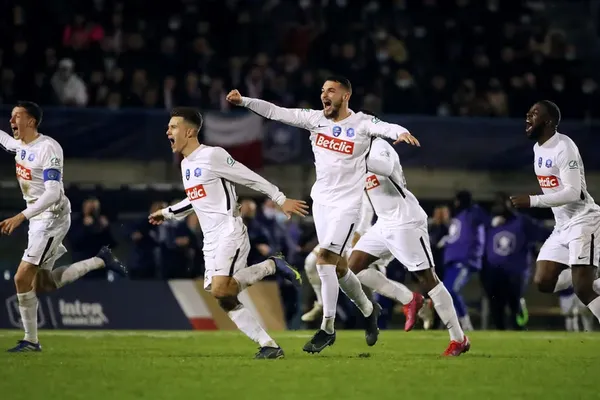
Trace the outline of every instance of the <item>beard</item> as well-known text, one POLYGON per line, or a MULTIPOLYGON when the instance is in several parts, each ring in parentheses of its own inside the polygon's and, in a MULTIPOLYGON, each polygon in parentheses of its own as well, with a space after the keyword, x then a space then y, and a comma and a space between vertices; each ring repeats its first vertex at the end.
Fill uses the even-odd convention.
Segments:
POLYGON ((332 103, 329 113, 328 113, 325 115, 327 118, 334 119, 338 117, 341 106, 341 102, 336 104, 332 103))
POLYGON ((532 128, 532 129, 528 134, 528 138, 533 141, 537 141, 542 134, 544 128, 542 124, 541 124, 532 128))

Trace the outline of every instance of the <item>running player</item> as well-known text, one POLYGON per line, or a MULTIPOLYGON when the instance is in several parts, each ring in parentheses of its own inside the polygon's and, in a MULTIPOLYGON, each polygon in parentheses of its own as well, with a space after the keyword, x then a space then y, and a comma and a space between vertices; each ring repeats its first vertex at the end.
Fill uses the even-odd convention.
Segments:
POLYGON ((52 291, 78 279, 89 271, 105 267, 110 269, 121 275, 127 275, 126 267, 113 256, 109 248, 104 246, 96 257, 53 269, 55 262, 67 251, 62 242, 69 229, 71 221, 70 217, 71 205, 64 192, 63 181, 63 149, 54 139, 37 132, 42 119, 42 110, 37 104, 24 101, 18 103, 12 110, 10 121, 13 137, 0 130, 0 145, 8 151, 15 153, 17 179, 27 206, 21 213, 0 222, 0 230, 2 234, 9 235, 25 221, 29 220, 28 244, 14 278, 22 324, 25 331, 24 339, 8 352, 42 351, 37 332, 37 315, 38 301, 37 294, 52 291))
POLYGON ((551 101, 542 100, 531 107, 526 117, 526 134, 529 139, 536 141, 534 145, 534 169, 543 195, 520 195, 511 197, 512 204, 517 208, 541 207, 551 208, 555 217, 555 228, 540 250, 537 260, 534 281, 541 292, 551 293, 567 289, 572 285, 577 296, 600 321, 600 298, 594 289, 594 280, 600 257, 600 208, 587 191, 583 162, 577 146, 569 137, 556 131, 562 117, 558 106, 551 101))
POLYGON ((369 320, 368 327, 367 344, 372 345, 377 341, 378 334, 377 321, 381 308, 378 304, 373 304, 364 292, 357 277, 350 273, 344 280, 338 281, 335 269, 356 228, 360 211, 366 166, 366 161, 372 137, 379 136, 394 140, 395 144, 403 142, 419 146, 418 141, 402 126, 386 123, 373 116, 359 112, 355 113, 347 107, 352 93, 351 83, 344 77, 331 77, 324 82, 321 93, 323 110, 296 109, 282 108, 265 101, 241 96, 237 90, 231 90, 226 99, 233 104, 245 107, 262 116, 310 131, 313 152, 315 156, 316 180, 311 192, 313 203, 313 213, 320 249, 317 262, 317 268, 322 284, 323 318, 321 328, 303 348, 305 352, 317 353, 334 343, 336 338, 334 324, 340 284, 343 290, 369 320))
MULTIPOLYGON (((427 225, 427 215, 414 195, 408 190, 398 154, 385 140, 375 139, 372 144, 368 161, 369 171, 375 172, 366 177, 366 192, 378 218, 377 222, 360 239, 354 248, 348 263, 349 269, 355 273, 364 285, 387 296, 392 297, 387 291, 392 289, 390 282, 384 275, 368 266, 379 259, 392 255, 411 272, 416 275, 423 289, 427 291, 440 318, 448 328, 451 341, 443 356, 457 356, 470 350, 470 341, 464 334, 459 323, 451 295, 435 274, 433 258, 430 247, 427 225)), ((414 292, 410 304, 410 313, 414 317, 423 303, 423 295, 414 292)))
POLYGON ((181 107, 172 110, 167 133, 173 152, 181 153, 184 158, 181 163, 182 178, 187 198, 177 204, 155 212, 149 216, 150 223, 158 225, 166 219, 182 219, 193 212, 197 215, 204 237, 205 278, 204 287, 215 297, 231 319, 244 334, 261 346, 255 358, 262 359, 275 359, 284 357, 283 351, 261 326, 251 312, 238 301, 238 294, 253 284, 278 270, 287 279, 296 285, 301 283, 300 275, 279 256, 272 257, 258 264, 247 266, 250 244, 247 231, 240 215, 234 183, 241 184, 267 195, 290 217, 292 213, 302 216, 306 216, 308 207, 304 201, 289 199, 275 186, 233 159, 223 148, 206 146, 199 143, 198 136, 203 120, 201 114, 195 108, 181 107))

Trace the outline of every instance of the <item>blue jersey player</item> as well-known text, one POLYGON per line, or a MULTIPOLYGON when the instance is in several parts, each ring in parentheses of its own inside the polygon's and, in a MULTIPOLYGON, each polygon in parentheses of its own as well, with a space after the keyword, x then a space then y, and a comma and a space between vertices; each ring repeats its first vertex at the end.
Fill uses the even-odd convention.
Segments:
POLYGON ((485 229, 489 217, 483 209, 472 202, 471 192, 461 191, 456 194, 454 205, 454 216, 451 223, 444 251, 444 276, 443 283, 451 294, 458 317, 463 330, 474 330, 469 316, 466 305, 460 293, 474 273, 481 270, 485 236, 485 229))
POLYGON ((497 329, 502 330, 506 329, 505 320, 505 310, 508 306, 510 313, 510 327, 516 330, 523 329, 526 322, 520 318, 523 294, 530 276, 530 267, 533 261, 532 254, 535 244, 543 242, 550 235, 550 230, 524 214, 515 212, 508 196, 499 192, 492 207, 492 218, 486 230, 485 252, 484 279, 486 290, 490 299, 491 314, 497 329))

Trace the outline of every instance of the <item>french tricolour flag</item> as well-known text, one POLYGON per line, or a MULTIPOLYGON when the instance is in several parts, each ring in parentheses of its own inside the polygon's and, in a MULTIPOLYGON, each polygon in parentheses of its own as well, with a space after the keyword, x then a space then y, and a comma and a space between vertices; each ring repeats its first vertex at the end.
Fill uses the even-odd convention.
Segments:
POLYGON ((210 146, 217 146, 222 147, 230 153, 235 160, 245 165, 251 169, 257 169, 263 167, 263 152, 262 147, 264 118, 261 117, 251 112, 238 112, 229 114, 225 114, 216 112, 210 112, 205 114, 204 129, 204 143, 210 146))

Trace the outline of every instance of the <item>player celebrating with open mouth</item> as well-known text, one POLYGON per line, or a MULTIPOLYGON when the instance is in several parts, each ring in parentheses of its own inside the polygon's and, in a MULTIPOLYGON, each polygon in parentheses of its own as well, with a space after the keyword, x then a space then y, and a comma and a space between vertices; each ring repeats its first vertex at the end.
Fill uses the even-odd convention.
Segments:
POLYGON ((345 260, 341 256, 352 237, 359 219, 364 183, 364 175, 367 169, 366 160, 373 137, 381 137, 393 140, 395 144, 403 142, 419 146, 418 141, 404 127, 384 122, 370 115, 351 111, 348 104, 353 90, 348 79, 341 77, 331 77, 324 82, 321 92, 323 110, 293 109, 283 108, 262 100, 244 97, 236 90, 231 91, 226 99, 233 104, 245 107, 266 118, 308 130, 311 134, 312 149, 315 156, 316 180, 311 192, 313 203, 313 213, 320 249, 317 262, 317 270, 322 283, 323 317, 321 328, 304 347, 304 351, 311 353, 319 352, 334 343, 336 338, 334 325, 339 289, 343 291, 358 307, 368 320, 366 338, 368 345, 375 345, 378 335, 377 319, 381 310, 380 306, 371 302, 364 292, 357 277, 351 271, 338 281, 336 266, 345 260))

